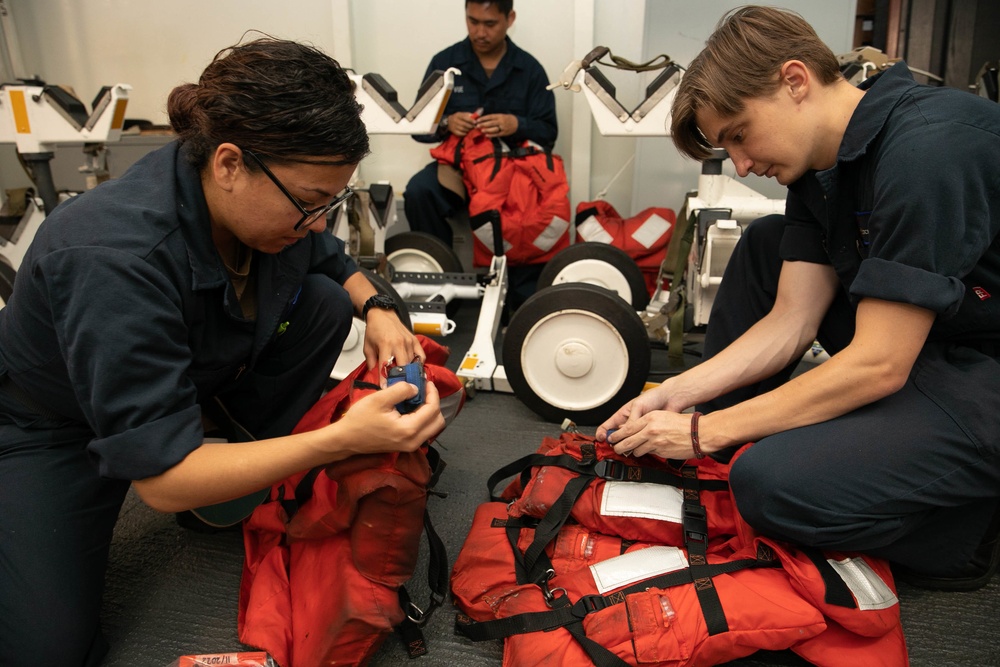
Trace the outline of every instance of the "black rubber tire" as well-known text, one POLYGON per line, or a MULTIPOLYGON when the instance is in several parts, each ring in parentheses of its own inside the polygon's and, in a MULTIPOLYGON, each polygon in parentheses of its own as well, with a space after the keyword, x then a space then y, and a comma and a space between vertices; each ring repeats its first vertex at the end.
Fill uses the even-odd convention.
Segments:
MULTIPOLYGON (((548 287, 534 294, 514 313, 504 335, 502 355, 506 375, 515 395, 531 409, 548 421, 559 423, 566 417, 582 425, 597 425, 604 421, 626 402, 641 393, 648 376, 651 353, 645 326, 632 306, 611 291, 601 287, 584 283, 569 283, 548 287), (624 379, 615 387, 607 387, 594 396, 595 401, 606 396, 602 403, 582 408, 573 406, 572 398, 579 404, 595 386, 600 387, 600 380, 594 375, 602 370, 596 366, 577 378, 563 374, 557 369, 544 368, 526 374, 523 364, 524 347, 533 343, 528 339, 542 331, 535 326, 550 326, 555 318, 568 317, 579 318, 582 312, 595 320, 609 326, 621 338, 623 359, 618 359, 625 369, 624 379), (540 387, 542 381, 564 385, 569 388, 566 402, 551 396, 552 387, 540 387), (529 374, 537 378, 531 381, 529 374)), ((576 327, 577 319, 566 321, 567 329, 577 335, 586 335, 587 327, 576 327)), ((617 351, 599 348, 595 341, 593 352, 605 355, 604 359, 613 359, 617 351)), ((553 350, 553 360, 559 355, 553 350)))
POLYGON ((447 273, 460 273, 464 271, 461 260, 453 248, 440 239, 430 234, 419 232, 405 232, 389 237, 385 241, 385 253, 388 258, 394 253, 408 249, 418 250, 426 254, 440 266, 440 272, 447 273))
POLYGON ((375 288, 379 294, 386 295, 393 299, 399 311, 399 315, 400 319, 405 326, 412 331, 412 324, 405 301, 400 296, 396 290, 392 287, 391 283, 378 274, 364 268, 360 268, 360 272, 364 275, 375 288))
POLYGON ((556 283, 561 272, 571 265, 582 260, 595 260, 605 263, 613 270, 617 271, 627 283, 631 292, 631 297, 627 298, 635 310, 642 310, 649 304, 650 297, 642 271, 631 257, 620 248, 599 242, 582 242, 571 245, 557 253, 546 265, 539 278, 538 289, 565 282, 556 283))
POLYGON ((16 271, 9 263, 5 257, 0 257, 0 307, 5 306, 12 294, 16 271))
MULTIPOLYGON (((430 234, 419 232, 404 232, 388 238, 385 242, 385 253, 388 259, 393 253, 410 249, 417 250, 429 256, 438 265, 440 273, 463 273, 464 269, 461 260, 453 248, 440 239, 430 234)), ((452 299, 446 306, 446 314, 450 317, 454 318, 462 304, 462 299, 452 299)), ((390 258, 389 263, 390 269, 400 270, 393 266, 390 258)))

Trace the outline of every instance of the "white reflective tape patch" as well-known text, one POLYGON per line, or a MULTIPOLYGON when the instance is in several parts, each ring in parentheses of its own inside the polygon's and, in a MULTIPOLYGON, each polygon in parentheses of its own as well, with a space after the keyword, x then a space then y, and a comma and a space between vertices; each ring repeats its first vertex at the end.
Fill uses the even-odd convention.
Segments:
MULTIPOLYGON (((485 224, 474 230, 474 234, 489 250, 492 254, 494 248, 493 237, 493 226, 490 224, 485 224)), ((508 252, 513 246, 504 238, 504 253, 508 252)))
POLYGON ((603 594, 615 589, 663 574, 687 568, 688 562, 682 550, 676 547, 655 546, 649 548, 638 550, 592 565, 590 569, 599 593, 603 594))
POLYGON ((534 239, 533 244, 538 248, 544 252, 550 251, 558 242, 563 235, 568 230, 570 223, 556 216, 552 220, 546 228, 534 239))
POLYGON ((604 228, 595 216, 591 215, 584 221, 577 225, 577 233, 578 237, 587 242, 598 242, 607 244, 611 244, 613 240, 613 236, 604 228))
POLYGON ((632 238, 647 249, 651 248, 671 227, 671 223, 667 220, 658 215, 653 214, 639 227, 632 234, 632 238))
POLYGON ((603 516, 637 517, 678 523, 682 523, 683 511, 683 495, 680 489, 660 484, 612 481, 605 482, 600 511, 603 516))
POLYGON ((446 426, 450 424, 457 415, 464 404, 464 390, 459 390, 447 396, 441 396, 439 403, 440 411, 445 421, 446 426))
POLYGON ((841 560, 827 559, 830 564, 847 585, 853 594, 861 610, 877 610, 889 608, 898 603, 897 597, 879 575, 861 558, 848 558, 841 560))

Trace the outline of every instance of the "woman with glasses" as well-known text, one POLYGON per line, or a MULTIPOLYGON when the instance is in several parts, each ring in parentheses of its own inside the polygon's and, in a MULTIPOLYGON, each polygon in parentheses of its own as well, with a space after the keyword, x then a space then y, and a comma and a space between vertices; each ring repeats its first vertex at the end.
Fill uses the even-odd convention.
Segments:
POLYGON ((349 180, 370 147, 350 80, 336 62, 312 47, 266 37, 221 51, 195 84, 181 85, 169 95, 168 112, 178 140, 144 157, 123 176, 66 202, 49 215, 24 260, 11 298, 0 314, 0 627, 0 661, 5 665, 97 665, 107 649, 98 625, 104 574, 114 525, 130 483, 145 503, 162 512, 179 512, 246 496, 294 473, 359 453, 413 450, 443 427, 435 388, 428 384, 425 405, 411 414, 398 414, 395 404, 416 394, 416 388, 403 382, 358 402, 344 418, 319 431, 290 436, 293 426, 320 395, 356 315, 366 319, 365 354, 369 367, 423 357, 419 344, 326 229, 327 214, 350 196, 349 180), (205 443, 204 407, 220 404, 256 441, 205 443))

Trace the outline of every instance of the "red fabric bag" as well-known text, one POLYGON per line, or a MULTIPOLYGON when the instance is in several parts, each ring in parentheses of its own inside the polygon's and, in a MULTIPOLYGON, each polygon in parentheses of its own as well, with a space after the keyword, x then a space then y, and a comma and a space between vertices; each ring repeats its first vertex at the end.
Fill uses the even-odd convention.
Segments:
MULTIPOLYGON (((399 589, 413 575, 423 528, 427 494, 433 473, 426 445, 417 452, 359 456, 292 476, 272 488, 269 496, 244 523, 245 564, 241 584, 238 625, 241 642, 268 651, 281 667, 306 667, 366 664, 387 636, 406 616, 400 605, 399 589)), ((364 363, 317 402, 296 426, 295 433, 317 429, 339 419, 357 400, 378 389, 378 368, 367 372, 364 363)), ((464 390, 456 375, 442 366, 447 356, 447 349, 421 335, 420 340, 427 354, 425 376, 437 386, 447 422, 464 404, 464 390)))
POLYGON ((527 142, 503 152, 499 140, 490 140, 476 128, 463 137, 452 135, 444 142, 431 150, 431 154, 439 163, 453 166, 460 170, 469 198, 469 214, 474 236, 474 266, 488 267, 494 254, 495 244, 493 220, 499 219, 502 232, 502 250, 510 266, 546 263, 559 251, 569 245, 570 207, 568 195, 569 187, 562 159, 527 142))
POLYGON ((643 274, 650 296, 654 293, 661 264, 665 256, 676 222, 676 214, 671 208, 650 207, 629 218, 624 218, 604 199, 591 202, 581 202, 576 209, 575 223, 578 241, 607 243, 624 251, 636 262, 643 274))

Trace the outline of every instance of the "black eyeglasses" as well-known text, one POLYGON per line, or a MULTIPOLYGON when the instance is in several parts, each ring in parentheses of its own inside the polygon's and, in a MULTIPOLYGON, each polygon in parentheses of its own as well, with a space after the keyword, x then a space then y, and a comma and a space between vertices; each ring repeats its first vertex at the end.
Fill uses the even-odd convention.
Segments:
POLYGON ((295 231, 308 227, 334 209, 346 202, 354 193, 349 186, 336 195, 329 204, 310 210, 305 209, 270 170, 260 158, 250 150, 243 149, 243 153, 253 159, 260 167, 264 173, 297 208, 302 213, 302 217, 294 227, 295 231))

